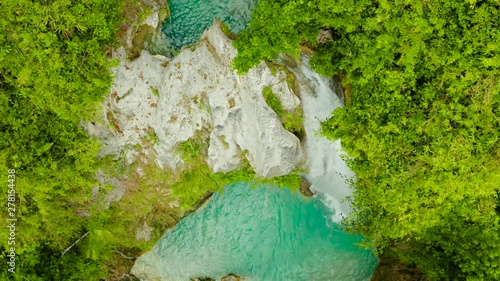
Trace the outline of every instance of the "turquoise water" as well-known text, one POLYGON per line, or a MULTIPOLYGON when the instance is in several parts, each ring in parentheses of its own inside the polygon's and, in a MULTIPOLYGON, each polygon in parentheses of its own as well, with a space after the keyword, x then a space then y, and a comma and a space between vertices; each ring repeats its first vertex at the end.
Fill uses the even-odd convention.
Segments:
POLYGON ((256 0, 169 0, 171 14, 171 18, 167 19, 163 25, 163 31, 167 37, 167 42, 170 47, 177 50, 186 45, 192 45, 198 41, 201 35, 206 28, 212 25, 214 19, 219 19, 229 24, 233 32, 238 32, 244 29, 250 20, 251 14, 255 7, 257 2, 256 0))
POLYGON ((361 238, 346 234, 328 219, 332 215, 318 199, 307 199, 296 193, 270 186, 252 189, 244 184, 238 184, 231 187, 226 188, 223 194, 214 194, 213 198, 202 208, 184 219, 164 236, 151 251, 138 259, 135 266, 149 264, 145 269, 151 277, 160 276, 166 280, 181 280, 186 281, 193 277, 208 276, 214 278, 219 278, 229 273, 245 276, 250 280, 265 281, 323 281, 334 280, 347 281, 368 280, 376 265, 377 261, 370 251, 361 249, 354 245, 361 238))

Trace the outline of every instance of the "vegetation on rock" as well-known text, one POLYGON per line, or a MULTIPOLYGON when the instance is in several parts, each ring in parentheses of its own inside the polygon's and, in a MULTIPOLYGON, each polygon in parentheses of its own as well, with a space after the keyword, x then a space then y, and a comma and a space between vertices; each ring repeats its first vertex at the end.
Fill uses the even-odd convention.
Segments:
POLYGON ((207 133, 200 132, 197 136, 187 141, 180 144, 179 151, 185 164, 182 171, 172 184, 173 193, 181 200, 181 207, 189 209, 194 205, 202 198, 216 191, 222 191, 225 186, 240 182, 248 182, 252 184, 273 184, 282 187, 286 187, 295 190, 299 188, 301 179, 300 175, 295 171, 287 175, 279 176, 271 178, 265 178, 257 177, 244 155, 244 153, 241 154, 243 164, 241 168, 227 173, 218 172, 214 173, 206 162, 209 140, 207 133))
POLYGON ((343 147, 349 155, 348 164, 357 175, 354 198, 355 214, 346 222, 349 230, 363 234, 379 252, 389 247, 404 261, 415 264, 433 280, 500 280, 500 240, 499 217, 500 165, 500 38, 498 22, 500 7, 499 1, 403 1, 352 1, 348 0, 278 1, 264 0, 259 3, 247 30, 241 33, 234 44, 239 53, 233 63, 237 71, 244 72, 262 60, 271 60, 283 52, 298 57, 302 45, 314 50, 310 65, 326 76, 340 75, 351 91, 345 107, 336 110, 331 118, 323 123, 323 134, 332 139, 341 139, 343 147), (320 29, 332 31, 332 39, 319 43, 316 39, 320 29))
POLYGON ((292 111, 284 109, 280 101, 278 96, 274 93, 270 87, 266 86, 262 92, 264 98, 269 107, 276 113, 281 121, 284 128, 294 134, 299 135, 303 132, 303 112, 301 107, 296 108, 292 111))

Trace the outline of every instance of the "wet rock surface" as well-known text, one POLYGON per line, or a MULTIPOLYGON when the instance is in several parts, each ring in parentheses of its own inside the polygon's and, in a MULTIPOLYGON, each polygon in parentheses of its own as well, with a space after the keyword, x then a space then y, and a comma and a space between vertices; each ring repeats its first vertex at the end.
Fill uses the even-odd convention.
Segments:
POLYGON ((311 183, 304 177, 302 177, 299 190, 304 196, 308 197, 312 197, 314 194, 310 188, 311 187, 311 183))

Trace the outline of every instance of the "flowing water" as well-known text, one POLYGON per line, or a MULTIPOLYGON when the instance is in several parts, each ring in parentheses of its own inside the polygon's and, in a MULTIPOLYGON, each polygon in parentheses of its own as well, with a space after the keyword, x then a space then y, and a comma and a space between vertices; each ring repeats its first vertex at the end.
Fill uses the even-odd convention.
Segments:
POLYGON ((308 178, 313 183, 312 189, 316 191, 324 203, 333 211, 332 218, 335 222, 340 222, 344 216, 348 216, 351 212, 347 198, 353 193, 349 186, 349 182, 355 179, 355 175, 347 166, 342 157, 342 153, 341 145, 339 140, 333 142, 318 134, 321 128, 320 122, 323 121, 330 116, 333 110, 341 106, 341 101, 334 92, 331 87, 331 81, 311 70, 308 65, 308 59, 304 57, 301 65, 294 71, 301 84, 301 100, 303 105, 304 117, 304 125, 306 132, 306 148, 308 156, 308 178))
POLYGON ((192 45, 198 41, 203 31, 213 23, 214 19, 218 19, 229 24, 231 31, 236 33, 244 29, 247 25, 251 17, 251 13, 255 8, 257 0, 169 0, 171 14, 171 18, 167 19, 163 25, 162 30, 166 36, 167 43, 170 48, 174 50, 178 50, 182 47, 192 45))

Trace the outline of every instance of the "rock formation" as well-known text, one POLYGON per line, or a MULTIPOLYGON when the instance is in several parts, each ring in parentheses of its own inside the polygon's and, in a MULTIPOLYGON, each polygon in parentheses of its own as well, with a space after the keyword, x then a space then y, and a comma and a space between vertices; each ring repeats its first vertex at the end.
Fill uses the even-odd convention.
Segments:
POLYGON ((309 197, 311 197, 315 194, 311 191, 310 186, 311 188, 311 182, 310 184, 309 180, 304 177, 302 177, 299 190, 304 196, 309 197))
POLYGON ((231 62, 236 54, 230 39, 219 29, 221 24, 217 23, 206 31, 197 45, 184 50, 172 60, 160 55, 151 55, 146 51, 142 51, 141 56, 131 62, 127 61, 124 49, 120 48, 114 54, 121 62, 114 71, 115 79, 110 94, 107 98, 103 117, 107 124, 88 124, 87 129, 90 134, 101 138, 104 144, 103 154, 124 154, 130 164, 139 154, 154 158, 159 167, 178 168, 183 162, 175 151, 178 144, 196 136, 198 131, 210 131, 210 138, 207 161, 214 172, 227 172, 241 167, 245 156, 258 176, 270 177, 287 174, 303 161, 303 152, 299 139, 283 127, 275 112, 268 106, 262 95, 262 91, 265 86, 271 87, 273 91, 279 98, 284 108, 292 110, 301 105, 299 99, 287 85, 285 72, 277 71, 274 76, 268 67, 263 63, 243 76, 238 76, 231 68, 231 62), (145 149, 149 145, 154 149, 145 149))

